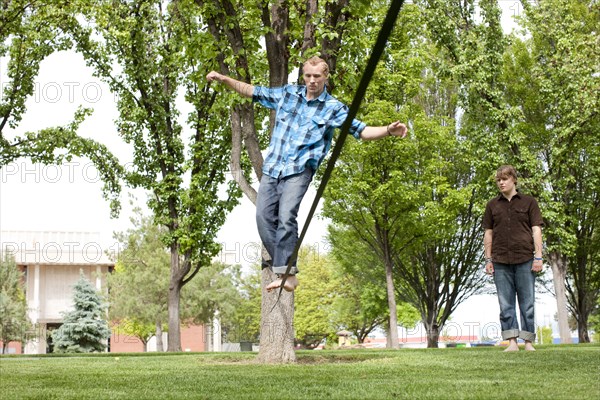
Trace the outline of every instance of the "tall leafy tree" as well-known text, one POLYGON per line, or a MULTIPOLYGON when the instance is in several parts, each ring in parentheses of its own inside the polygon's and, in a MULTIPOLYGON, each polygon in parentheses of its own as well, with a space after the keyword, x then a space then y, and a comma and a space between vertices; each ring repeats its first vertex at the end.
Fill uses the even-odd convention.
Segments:
POLYGON ((107 340, 111 334, 106 317, 106 307, 101 296, 96 292, 95 288, 87 278, 82 273, 80 278, 73 288, 73 310, 63 314, 63 323, 57 330, 53 331, 52 336, 55 352, 78 353, 101 352, 105 350, 107 346, 107 340))
POLYGON ((118 1, 97 0, 72 3, 72 11, 80 13, 64 22, 79 51, 101 79, 105 80, 116 95, 119 114, 117 125, 121 137, 134 148, 133 163, 126 177, 129 185, 149 190, 150 196, 148 204, 154 215, 156 223, 167 228, 163 240, 170 253, 170 274, 168 290, 168 351, 180 351, 180 297, 182 288, 196 276, 202 267, 207 267, 220 248, 214 239, 228 212, 237 204, 238 190, 236 186, 226 184, 226 174, 230 151, 230 132, 222 122, 222 110, 215 96, 202 81, 208 70, 204 61, 214 56, 214 51, 205 46, 209 35, 196 7, 185 1, 118 1), (181 109, 188 110, 187 118, 182 118, 181 109))
POLYGON ((490 175, 498 166, 508 160, 525 168, 520 169, 526 177, 532 174, 539 165, 531 154, 521 148, 523 134, 510 124, 512 116, 519 111, 517 107, 510 107, 503 95, 502 84, 499 79, 502 71, 502 59, 507 43, 500 21, 501 11, 496 0, 476 1, 472 0, 460 1, 421 0, 417 2, 424 11, 428 36, 438 47, 437 57, 445 63, 444 74, 452 77, 457 83, 458 105, 462 111, 459 119, 460 127, 460 135, 472 144, 464 148, 472 155, 473 180, 483 185, 490 175))
MULTIPOLYGON (((441 328, 459 304, 482 288, 484 283, 479 269, 481 232, 479 225, 481 211, 477 206, 479 188, 471 183, 471 160, 467 145, 457 134, 455 116, 457 111, 458 87, 455 78, 449 71, 451 67, 430 43, 424 26, 427 16, 419 7, 407 9, 400 24, 403 28, 391 43, 387 62, 374 80, 373 93, 381 94, 366 109, 364 120, 378 122, 399 109, 412 121, 412 140, 406 142, 351 144, 330 185, 325 205, 325 213, 340 225, 345 235, 352 232, 355 242, 360 240, 368 244, 371 260, 385 269, 390 315, 390 345, 398 347, 394 318, 396 297, 414 306, 420 313, 428 334, 428 347, 436 347, 441 328)), ((344 248, 351 252, 352 245, 349 241, 344 248)), ((331 236, 334 246, 341 239, 331 236)))
POLYGON ((30 330, 31 324, 27 314, 27 304, 25 296, 23 275, 19 270, 13 257, 5 253, 0 255, 0 342, 2 342, 2 353, 6 353, 8 346, 11 341, 22 342, 26 340, 27 334, 30 330))
POLYGON ((75 156, 90 158, 97 169, 104 184, 103 193, 105 198, 110 201, 112 215, 117 215, 119 208, 120 179, 123 173, 122 167, 106 146, 91 139, 78 135, 79 126, 92 111, 91 109, 80 109, 74 114, 72 122, 64 126, 48 127, 37 132, 15 133, 26 110, 26 100, 33 95, 35 86, 34 81, 38 74, 41 62, 54 52, 71 48, 71 42, 68 37, 62 33, 58 26, 65 20, 65 10, 60 1, 43 2, 22 0, 8 0, 0 3, 0 58, 8 57, 6 74, 8 82, 3 82, 0 100, 0 168, 21 158, 26 158, 35 163, 58 164, 75 156))
MULTIPOLYGON (((480 215, 475 206, 475 198, 469 185, 459 186, 454 166, 460 163, 456 141, 451 132, 440 131, 436 124, 414 121, 415 141, 407 145, 367 146, 358 150, 352 148, 352 155, 347 155, 331 182, 323 212, 343 227, 342 235, 337 231, 329 231, 333 246, 342 246, 339 251, 347 253, 349 257, 370 259, 372 268, 378 267, 386 271, 387 280, 392 282, 393 292, 387 294, 413 305, 418 310, 428 333, 428 347, 437 347, 437 340, 443 326, 458 305, 483 287, 484 281, 481 276, 479 243, 481 236, 479 225, 480 215), (405 166, 392 165, 393 159, 413 159, 405 166), (368 246, 355 245, 361 241, 368 246)), ((390 319, 391 332, 399 323, 390 319)))

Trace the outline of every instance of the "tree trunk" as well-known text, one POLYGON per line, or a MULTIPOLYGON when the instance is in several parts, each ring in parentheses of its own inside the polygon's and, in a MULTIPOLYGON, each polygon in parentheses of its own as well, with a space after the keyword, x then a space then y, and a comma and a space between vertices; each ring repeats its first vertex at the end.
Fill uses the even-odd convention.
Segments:
POLYGON ((179 317, 180 305, 180 294, 182 285, 179 268, 179 254, 176 248, 171 248, 171 276, 169 288, 168 299, 168 347, 167 351, 172 352, 177 352, 181 351, 180 329, 180 321, 179 317))
POLYGON ((558 324, 561 344, 570 344, 572 342, 568 320, 568 316, 566 290, 565 283, 567 266, 565 257, 556 252, 551 252, 549 256, 549 260, 552 268, 554 288, 557 305, 558 324))
MULTIPOLYGON (((335 77, 337 70, 337 55, 342 45, 343 35, 345 31, 345 23, 351 17, 347 10, 349 4, 349 0, 340 0, 335 2, 325 2, 325 25, 334 31, 336 35, 322 37, 321 46, 322 58, 326 61, 330 69, 330 73, 335 77)), ((329 87, 332 93, 335 89, 335 82, 328 82, 328 89, 329 87)))
POLYGON ((156 329, 155 333, 156 339, 156 346, 157 352, 164 352, 163 335, 162 327, 162 323, 157 321, 156 325, 156 329))
POLYGON ((315 24, 314 17, 318 11, 318 4, 317 0, 306 0, 306 6, 305 21, 304 30, 303 41, 301 49, 301 54, 303 58, 306 58, 306 52, 310 49, 316 47, 316 39, 315 32, 316 34, 317 25, 315 24))
POLYGON ((262 290, 261 317, 260 342, 258 357, 258 361, 262 363, 292 363, 296 361, 296 357, 294 349, 294 340, 295 334, 293 326, 294 306, 294 292, 290 292, 282 291, 281 296, 278 301, 279 290, 275 290, 270 293, 265 290, 266 286, 275 279, 275 275, 270 269, 266 268, 262 270, 262 280, 261 284, 262 290))
POLYGON ((587 320, 583 321, 582 319, 582 321, 578 321, 578 335, 579 343, 590 343, 590 339, 588 331, 588 327, 587 320))
POLYGON ((427 348, 437 348, 440 346, 438 345, 439 339, 439 326, 436 324, 434 324, 430 327, 426 327, 427 331, 427 348))
MULTIPOLYGON (((593 310, 597 298, 587 289, 592 270, 586 268, 589 255, 588 251, 578 252, 576 260, 577 266, 573 272, 575 287, 575 293, 571 295, 574 297, 574 307, 573 311, 577 322, 577 326, 579 343, 590 343, 590 338, 588 328, 588 323, 589 317, 593 310)), ((585 243, 586 239, 581 237, 578 233, 578 239, 579 243, 585 243)), ((591 237, 592 233, 588 233, 587 237, 591 237)), ((573 290, 568 291, 573 293, 573 290)), ((588 247, 584 245, 583 247, 588 247)))
POLYGON ((440 346, 438 343, 440 339, 440 327, 437 320, 435 311, 427 307, 426 315, 420 314, 423 319, 423 324, 425 327, 425 331, 427 334, 427 349, 436 349, 440 346))
POLYGON ((398 328, 397 307, 396 303, 391 261, 388 259, 385 266, 386 272, 386 286, 388 303, 389 313, 389 325, 387 345, 388 348, 396 349, 400 348, 398 337, 398 328))
POLYGON ((168 352, 177 352, 181 351, 180 330, 180 321, 179 317, 180 301, 180 296, 181 286, 180 282, 174 282, 172 281, 170 285, 168 297, 168 314, 169 320, 168 324, 169 328, 167 342, 168 340, 168 352))
POLYGON ((261 17, 263 25, 272 28, 265 33, 265 43, 269 68, 269 83, 271 87, 278 87, 287 83, 289 72, 289 30, 290 26, 289 21, 289 6, 285 0, 278 0, 271 2, 263 2, 261 17))
POLYGON ((386 348, 392 348, 392 344, 390 336, 389 321, 389 317, 385 325, 384 326, 385 335, 386 339, 386 348))

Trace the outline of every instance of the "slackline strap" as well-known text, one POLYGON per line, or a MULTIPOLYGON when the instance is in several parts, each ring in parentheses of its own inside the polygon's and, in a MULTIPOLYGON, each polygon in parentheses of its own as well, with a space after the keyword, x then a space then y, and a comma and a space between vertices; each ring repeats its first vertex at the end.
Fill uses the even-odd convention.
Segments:
POLYGON ((338 138, 320 184, 298 241, 292 254, 289 259, 286 271, 282 279, 281 285, 279 289, 277 301, 274 303, 273 310, 279 300, 288 275, 291 270, 293 262, 296 258, 311 221, 333 170, 336 161, 340 154, 348 133, 352 122, 356 116, 369 84, 386 45, 388 39, 394 27, 397 17, 405 0, 392 0, 391 4, 373 49, 367 65, 355 94, 354 98, 351 104, 347 118, 341 128, 341 132, 338 138))

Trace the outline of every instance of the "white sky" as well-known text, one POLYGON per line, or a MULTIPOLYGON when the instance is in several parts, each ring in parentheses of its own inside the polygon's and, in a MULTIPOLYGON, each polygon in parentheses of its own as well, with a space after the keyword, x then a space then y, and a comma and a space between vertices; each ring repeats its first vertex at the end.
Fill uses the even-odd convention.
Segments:
MULTIPOLYGON (((33 165, 26 160, 19 160, 0 169, 0 230, 100 232, 102 248, 111 248, 116 245, 112 237, 114 231, 123 231, 131 227, 129 220, 131 213, 128 196, 131 190, 124 188, 121 216, 117 219, 110 219, 108 203, 101 198, 102 183, 98 180, 95 168, 86 159, 74 159, 70 164, 62 167, 33 165)), ((92 70, 86 66, 81 56, 71 52, 60 52, 52 55, 42 63, 35 87, 35 94, 27 101, 27 111, 18 127, 13 131, 4 129, 8 136, 37 130, 47 127, 68 124, 78 106, 93 108, 94 112, 81 127, 79 133, 105 144, 124 163, 131 161, 131 151, 118 135, 113 123, 118 117, 113 96, 106 85, 92 75, 92 70)), ((259 241, 255 226, 253 205, 243 197, 242 203, 230 214, 217 239, 224 244, 224 249, 220 257, 222 261, 246 265, 257 261, 257 245, 259 241)), ((465 332, 472 327, 498 321, 498 306, 495 296, 475 296, 459 307, 453 319, 465 332)), ((326 231, 326 222, 316 217, 312 222, 304 244, 328 250, 324 238, 326 231)), ((538 324, 547 325, 552 321, 556 307, 553 299, 545 294, 536 303, 538 324)), ((511 17, 522 10, 518 1, 501 1, 503 12, 503 24, 507 30, 515 26, 511 17)), ((316 191, 312 188, 307 195, 300 210, 299 221, 302 227, 316 191)), ((6 83, 6 59, 0 59, 0 87, 6 83)), ((137 197, 136 205, 145 207, 145 194, 139 191, 133 194, 137 197)))

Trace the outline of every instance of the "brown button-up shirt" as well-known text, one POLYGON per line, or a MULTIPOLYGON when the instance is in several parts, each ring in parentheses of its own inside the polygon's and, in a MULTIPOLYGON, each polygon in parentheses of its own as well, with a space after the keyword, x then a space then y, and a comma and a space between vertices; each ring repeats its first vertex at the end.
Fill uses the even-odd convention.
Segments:
POLYGON ((507 264, 517 264, 526 262, 533 258, 534 246, 532 230, 533 225, 543 227, 543 219, 537 201, 533 197, 517 193, 509 201, 501 194, 487 203, 483 219, 483 229, 493 229, 492 244, 492 262, 507 264))

